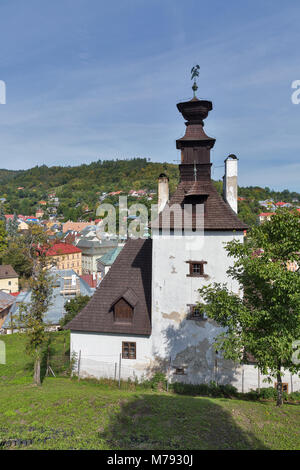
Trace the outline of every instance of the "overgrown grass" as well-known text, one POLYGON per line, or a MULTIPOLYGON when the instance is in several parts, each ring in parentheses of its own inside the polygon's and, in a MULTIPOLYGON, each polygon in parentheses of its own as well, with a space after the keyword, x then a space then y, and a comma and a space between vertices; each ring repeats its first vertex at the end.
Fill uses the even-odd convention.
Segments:
MULTIPOLYGON (((14 447, 28 449, 113 449, 190 450, 197 449, 300 449, 300 405, 285 404, 280 408, 276 407, 274 402, 254 402, 236 399, 218 398, 180 395, 173 392, 155 391, 150 387, 146 389, 133 383, 123 383, 120 391, 113 381, 76 380, 65 377, 48 377, 44 379, 42 387, 35 387, 32 383, 32 372, 30 368, 30 359, 24 353, 24 337, 20 335, 5 336, 8 363, 0 366, 0 447, 5 448, 14 447)), ((55 353, 63 354, 65 332, 53 334, 51 347, 55 353)))

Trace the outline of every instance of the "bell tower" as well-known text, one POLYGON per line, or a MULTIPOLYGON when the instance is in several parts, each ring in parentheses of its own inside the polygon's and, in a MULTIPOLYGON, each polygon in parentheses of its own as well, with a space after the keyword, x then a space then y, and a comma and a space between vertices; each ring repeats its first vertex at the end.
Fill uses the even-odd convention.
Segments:
MULTIPOLYGON (((197 85, 195 80, 193 86, 194 96, 190 101, 178 103, 177 108, 185 120, 186 130, 185 135, 176 141, 176 148, 181 150, 181 164, 179 165, 180 173, 180 181, 197 181, 210 180, 211 176, 211 172, 210 151, 213 147, 216 140, 208 136, 204 131, 204 121, 213 107, 211 101, 203 100, 199 100, 196 96, 197 85)), ((199 75, 199 66, 192 68, 192 79, 199 75)))

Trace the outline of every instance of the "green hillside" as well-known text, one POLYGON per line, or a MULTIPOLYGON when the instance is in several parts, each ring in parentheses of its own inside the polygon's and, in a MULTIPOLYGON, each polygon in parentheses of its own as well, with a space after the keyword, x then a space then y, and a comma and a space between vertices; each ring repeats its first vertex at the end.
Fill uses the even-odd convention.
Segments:
MULTIPOLYGON (((38 208, 40 200, 48 200, 48 193, 55 192, 60 201, 57 214, 65 219, 77 220, 83 218, 95 218, 95 210, 102 192, 122 191, 126 194, 131 189, 137 190, 142 189, 157 190, 157 176, 163 172, 169 176, 171 194, 176 188, 179 176, 178 165, 166 163, 154 163, 141 158, 136 158, 129 160, 115 160, 97 161, 87 165, 61 167, 57 166, 49 167, 45 165, 32 168, 28 170, 16 171, 0 170, 0 180, 1 186, 0 197, 7 198, 4 209, 6 213, 14 213, 26 215, 33 215, 38 208), (89 211, 84 211, 88 205, 89 211)), ((262 211, 257 201, 272 198, 276 201, 283 200, 290 203, 293 199, 300 199, 300 194, 286 190, 281 192, 272 191, 268 188, 252 187, 239 187, 239 196, 246 199, 239 202, 239 213, 241 218, 250 225, 256 222, 258 212, 262 211)), ((216 185, 220 193, 222 192, 222 184, 219 180, 216 185)), ((117 203, 117 197, 112 197, 107 202, 117 203)))

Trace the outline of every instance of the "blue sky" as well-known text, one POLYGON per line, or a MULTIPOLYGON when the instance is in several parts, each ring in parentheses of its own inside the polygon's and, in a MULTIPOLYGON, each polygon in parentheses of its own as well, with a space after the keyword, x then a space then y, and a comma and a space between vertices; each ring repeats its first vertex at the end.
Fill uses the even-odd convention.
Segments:
POLYGON ((211 157, 215 166, 213 178, 220 178, 224 170, 219 168, 227 154, 234 153, 239 157, 239 184, 244 185, 258 185, 300 191, 300 105, 291 104, 291 82, 300 78, 299 46, 300 42, 300 5, 298 1, 212 1, 191 0, 187 2, 175 0, 53 0, 0 0, 0 79, 7 83, 7 105, 0 105, 0 121, 1 167, 12 169, 28 168, 37 165, 72 165, 110 158, 148 157, 153 161, 175 162, 179 157, 174 141, 184 134, 184 122, 176 107, 176 102, 192 98, 190 68, 197 63, 201 64, 198 97, 212 100, 214 108, 206 121, 205 131, 217 140, 211 157))

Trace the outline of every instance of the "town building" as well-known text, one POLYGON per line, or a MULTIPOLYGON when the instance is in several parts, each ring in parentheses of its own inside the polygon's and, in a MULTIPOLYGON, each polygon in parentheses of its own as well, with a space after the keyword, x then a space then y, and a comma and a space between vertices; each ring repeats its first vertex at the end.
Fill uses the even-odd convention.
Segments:
MULTIPOLYGON (((227 271, 233 264, 224 247, 225 243, 234 240, 243 242, 246 226, 237 216, 237 158, 232 153, 225 161, 224 198, 219 195, 211 179, 211 167, 210 152, 216 140, 208 136, 203 128, 203 122, 212 108, 212 102, 195 98, 189 101, 180 103, 176 106, 185 119, 186 128, 184 136, 176 141, 176 148, 181 151, 180 180, 177 188, 169 201, 166 175, 160 174, 158 186, 159 216, 151 225, 152 237, 128 240, 88 304, 66 327, 71 330, 71 354, 80 355, 80 375, 94 377, 113 377, 117 366, 122 379, 128 378, 142 380, 158 371, 165 373, 170 381, 179 381, 189 383, 206 383, 233 384, 240 392, 258 388, 265 377, 261 376, 253 364, 235 364, 224 359, 214 346, 215 337, 222 332, 222 328, 197 308, 197 303, 202 302, 197 289, 209 283, 225 283, 231 291, 238 296, 242 295, 238 283, 229 277, 227 271)), ((293 383, 294 391, 300 388, 300 377, 284 374, 283 383, 293 383)))
POLYGON ((10 309, 12 305, 15 301, 15 297, 1 290, 0 291, 0 331, 6 319, 10 309))
MULTIPOLYGON (((43 320, 51 331, 59 328, 60 321, 66 313, 65 306, 66 302, 74 298, 79 295, 88 296, 92 296, 95 291, 95 288, 90 287, 87 282, 83 279, 72 269, 59 270, 59 269, 52 268, 50 271, 54 287, 51 298, 51 302, 47 311, 44 316, 43 320)), ((21 303, 27 305, 31 303, 31 290, 23 291, 15 298, 12 299, 15 301, 9 311, 2 326, 2 327, 7 335, 22 328, 22 324, 19 319, 19 309, 21 303)))
POLYGON ((45 256, 49 257, 49 265, 55 265, 57 269, 62 270, 68 269, 72 269, 80 276, 82 273, 82 254, 81 250, 77 247, 69 244, 59 242, 61 243, 55 243, 48 248, 45 256))
POLYGON ((100 278, 103 279, 104 277, 108 272, 114 262, 121 251, 123 247, 123 245, 119 245, 106 253, 98 259, 97 260, 97 271, 100 275, 100 278))
POLYGON ((19 277, 11 265, 0 265, 0 290, 5 292, 9 294, 14 293, 19 291, 19 277))

